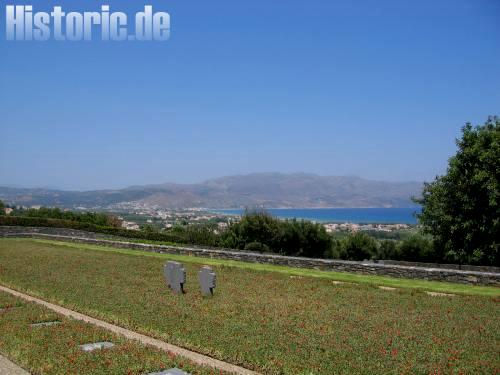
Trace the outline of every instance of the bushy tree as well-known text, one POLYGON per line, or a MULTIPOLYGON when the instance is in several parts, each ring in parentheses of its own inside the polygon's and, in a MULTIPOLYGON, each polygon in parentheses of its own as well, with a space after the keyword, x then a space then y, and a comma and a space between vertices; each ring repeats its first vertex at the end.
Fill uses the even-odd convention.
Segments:
POLYGON ((375 258, 377 253, 377 241, 373 238, 367 234, 362 232, 357 232, 349 236, 342 240, 340 255, 342 259, 351 260, 363 260, 375 258))
POLYGON ((332 238, 326 231, 322 225, 302 220, 281 220, 273 217, 264 211, 246 211, 240 222, 231 225, 221 236, 218 244, 223 247, 261 251, 270 251, 286 255, 313 257, 322 257, 327 256, 331 253, 332 238))
POLYGON ((225 246, 220 243, 220 238, 218 234, 217 228, 217 224, 208 222, 199 224, 183 225, 177 224, 167 233, 171 233, 181 238, 183 238, 183 242, 193 244, 209 246, 225 246))
POLYGON ((323 226, 319 224, 304 220, 293 220, 280 221, 282 229, 280 233, 281 235, 279 241, 282 253, 287 255, 302 256, 320 258, 327 256, 331 250, 332 242, 332 237, 328 234, 323 226))
POLYGON ((422 212, 418 217, 425 231, 434 237, 437 252, 436 256, 448 261, 477 264, 499 264, 500 212, 499 206, 500 196, 500 120, 495 117, 490 119, 482 126, 474 127, 468 123, 462 130, 462 137, 457 140, 458 152, 450 158, 447 173, 424 185, 422 197, 414 200, 422 206, 422 212))
POLYGON ((396 240, 381 240, 377 252, 377 259, 388 260, 396 260, 400 259, 400 255, 398 245, 397 247, 398 243, 396 240))
POLYGON ((5 209, 4 211, 5 206, 2 200, 0 200, 0 216, 5 215, 5 209))
POLYGON ((397 259, 401 260, 417 262, 435 262, 439 261, 439 258, 436 258, 434 249, 432 241, 428 238, 421 235, 414 235, 406 239, 401 242, 397 250, 397 259))
POLYGON ((237 247, 243 250, 247 243, 258 242, 266 245, 274 251, 281 252, 282 247, 280 243, 280 239, 282 236, 280 224, 278 219, 274 218, 265 211, 246 211, 239 222, 233 225, 228 230, 232 231, 237 239, 237 247))

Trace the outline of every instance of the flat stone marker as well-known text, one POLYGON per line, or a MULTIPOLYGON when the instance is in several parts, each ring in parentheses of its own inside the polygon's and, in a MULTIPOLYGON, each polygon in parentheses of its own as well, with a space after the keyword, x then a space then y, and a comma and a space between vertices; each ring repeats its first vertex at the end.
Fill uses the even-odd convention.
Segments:
POLYGON ((47 322, 43 322, 35 323, 31 324, 31 327, 39 327, 55 325, 62 323, 59 321, 49 321, 47 322))
POLYGON ((382 286, 378 286, 379 289, 389 291, 394 291, 397 289, 393 287, 382 286))
POLYGON ((168 286, 176 293, 184 293, 184 285, 186 281, 186 273, 185 269, 181 263, 172 261, 168 261, 164 266, 164 275, 168 286))
POLYGON ((348 284, 347 282, 337 281, 338 280, 334 280, 333 279, 332 284, 337 285, 348 284))
POLYGON ((181 370, 177 368, 171 368, 171 369, 160 371, 162 372, 157 372, 146 374, 149 375, 190 375, 190 374, 181 370))
POLYGON ((202 294, 205 295, 213 295, 213 291, 216 286, 216 275, 212 268, 207 266, 203 266, 199 272, 198 276, 202 294))
POLYGON ((106 349, 110 348, 114 346, 114 344, 110 342, 99 342, 95 343, 91 343, 80 345, 81 350, 85 351, 86 352, 90 352, 95 350, 99 350, 106 349))
POLYGON ((444 297, 453 297, 457 295, 453 294, 437 292, 434 292, 426 291, 426 295, 427 294, 431 296, 444 297))

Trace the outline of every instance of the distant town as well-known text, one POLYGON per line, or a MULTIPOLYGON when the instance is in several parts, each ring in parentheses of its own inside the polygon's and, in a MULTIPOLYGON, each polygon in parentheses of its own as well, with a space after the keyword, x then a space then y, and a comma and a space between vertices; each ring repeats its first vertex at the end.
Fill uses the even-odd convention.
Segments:
MULTIPOLYGON (((110 205, 104 209, 95 207, 89 208, 81 206, 76 208, 76 211, 94 211, 98 210, 115 214, 121 222, 122 227, 129 230, 140 230, 146 225, 150 225, 159 230, 166 229, 170 229, 177 225, 182 225, 180 226, 212 223, 217 225, 216 231, 221 232, 225 230, 231 223, 239 222, 241 215, 216 213, 211 210, 202 208, 170 209, 166 209, 137 202, 124 202, 118 204, 110 205)), ((388 224, 367 223, 363 224, 346 222, 342 223, 334 222, 336 223, 329 222, 325 223, 320 223, 324 226, 327 233, 368 231, 389 232, 411 229, 412 225, 402 223, 388 224)), ((19 208, 28 209, 39 209, 43 206, 37 205, 30 206, 19 206, 19 208)), ((7 207, 3 210, 7 216, 12 212, 12 208, 7 207)), ((65 211, 72 211, 69 209, 62 209, 65 211)))
MULTIPOLYGON (((160 229, 170 229, 176 225, 188 225, 212 223, 216 224, 219 231, 224 231, 231 223, 238 222, 242 216, 238 215, 218 213, 205 208, 168 209, 162 208, 156 205, 150 205, 140 202, 123 202, 116 204, 110 205, 101 210, 116 214, 122 222, 122 227, 131 230, 140 230, 144 225, 148 224, 160 229)), ((380 223, 367 223, 363 224, 346 222, 342 223, 336 222, 326 222, 322 224, 328 233, 341 232, 373 231, 384 232, 390 232, 410 229, 412 225, 401 223, 382 224, 380 223)), ((89 208, 81 206, 76 209, 82 211, 92 211, 100 208, 95 207, 89 208)), ((41 206, 33 206, 29 208, 38 208, 41 206)))

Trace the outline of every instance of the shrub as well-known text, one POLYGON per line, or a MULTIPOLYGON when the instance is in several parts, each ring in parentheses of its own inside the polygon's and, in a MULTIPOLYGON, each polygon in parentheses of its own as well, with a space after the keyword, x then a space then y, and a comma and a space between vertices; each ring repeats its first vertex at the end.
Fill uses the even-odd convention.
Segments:
POLYGON ((420 262, 433 262, 437 261, 432 241, 429 239, 420 235, 415 235, 402 241, 399 246, 398 251, 400 260, 420 262))
POLYGON ((371 237, 367 234, 362 232, 359 232, 352 234, 341 241, 342 245, 341 244, 340 256, 342 259, 351 260, 362 260, 375 258, 377 254, 377 244, 376 240, 371 237))
POLYGON ((396 260, 400 259, 400 253, 397 244, 398 243, 394 240, 382 240, 384 241, 380 241, 380 244, 377 251, 377 259, 396 260))
POLYGON ((288 255, 314 257, 324 257, 330 255, 332 244, 332 237, 327 233, 322 225, 302 220, 280 220, 273 217, 264 211, 246 211, 240 222, 231 225, 221 236, 219 240, 219 246, 230 247, 240 249, 248 249, 248 246, 252 247, 263 248, 267 251, 271 251, 279 254, 288 255))
POLYGON ((184 238, 186 243, 202 245, 211 246, 213 247, 218 245, 218 236, 216 232, 217 227, 216 224, 209 223, 207 224, 200 224, 181 226, 183 227, 177 226, 176 229, 183 239, 184 238))

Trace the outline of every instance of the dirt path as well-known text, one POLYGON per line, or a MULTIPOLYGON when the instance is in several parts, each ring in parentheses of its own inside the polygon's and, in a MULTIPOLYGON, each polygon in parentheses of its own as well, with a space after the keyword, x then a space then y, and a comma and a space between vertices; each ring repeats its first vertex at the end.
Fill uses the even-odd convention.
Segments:
POLYGON ((0 356, 0 375, 30 375, 29 373, 20 367, 1 355, 0 356))
MULTIPOLYGON (((215 368, 223 371, 240 375, 257 375, 258 373, 241 367, 206 356, 165 342, 106 322, 45 301, 0 285, 0 290, 24 299, 28 301, 37 303, 46 307, 58 313, 71 318, 93 324, 123 336, 129 339, 136 340, 146 345, 149 345, 160 349, 186 358, 196 364, 215 368)), ((1 371, 1 361, 0 364, 0 375, 4 375, 1 371)), ((11 374, 18 374, 14 372, 11 374)))

